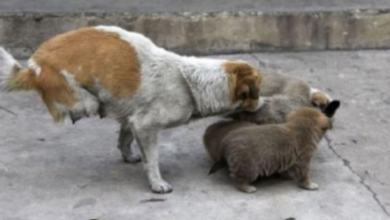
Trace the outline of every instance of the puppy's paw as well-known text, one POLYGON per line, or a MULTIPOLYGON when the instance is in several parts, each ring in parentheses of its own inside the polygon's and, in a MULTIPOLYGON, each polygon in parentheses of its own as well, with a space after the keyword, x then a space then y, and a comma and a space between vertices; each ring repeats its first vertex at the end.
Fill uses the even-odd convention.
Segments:
POLYGON ((236 183, 236 188, 241 191, 247 193, 253 193, 257 191, 257 188, 253 186, 248 184, 244 184, 236 183))
POLYGON ((245 192, 248 193, 255 193, 257 190, 257 188, 253 186, 249 186, 247 187, 245 192))
POLYGON ((319 189, 319 185, 318 184, 313 182, 310 182, 306 184, 300 184, 300 185, 303 189, 310 190, 317 190, 319 189))
POLYGON ((123 161, 126 163, 137 163, 142 161, 141 156, 137 154, 131 154, 133 155, 125 156, 127 155, 122 155, 123 161))
POLYGON ((162 194, 169 193, 173 191, 173 189, 171 185, 163 180, 158 180, 160 181, 155 181, 151 183, 151 188, 152 192, 162 194))

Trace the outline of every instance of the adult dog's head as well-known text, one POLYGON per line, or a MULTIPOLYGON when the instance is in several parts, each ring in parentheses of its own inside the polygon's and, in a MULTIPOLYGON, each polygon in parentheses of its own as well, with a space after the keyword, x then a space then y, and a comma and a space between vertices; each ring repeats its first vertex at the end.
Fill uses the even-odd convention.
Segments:
POLYGON ((247 63, 238 61, 229 61, 225 63, 224 67, 228 75, 229 81, 230 97, 231 103, 237 103, 240 109, 248 111, 256 111, 260 106, 260 87, 262 80, 260 72, 255 68, 247 63))

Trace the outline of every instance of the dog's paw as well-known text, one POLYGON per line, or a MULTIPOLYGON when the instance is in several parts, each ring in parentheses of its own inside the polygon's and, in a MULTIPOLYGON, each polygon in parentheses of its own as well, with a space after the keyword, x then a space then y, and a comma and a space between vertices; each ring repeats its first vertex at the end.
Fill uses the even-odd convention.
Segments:
POLYGON ((125 156, 127 155, 122 155, 123 161, 126 163, 138 163, 142 161, 141 156, 137 154, 131 154, 133 155, 125 156))
POLYGON ((248 186, 250 187, 247 187, 245 192, 248 193, 255 193, 257 190, 257 188, 253 186, 248 186))
POLYGON ((171 185, 163 180, 159 180, 161 181, 156 181, 152 183, 151 184, 151 188, 152 192, 162 194, 169 193, 173 191, 173 189, 171 185))
POLYGON ((310 190, 317 190, 319 189, 319 185, 317 183, 311 182, 308 184, 300 185, 303 189, 310 190))
POLYGON ((257 188, 249 184, 239 183, 237 183, 235 184, 237 189, 243 192, 248 193, 255 193, 257 190, 257 188))

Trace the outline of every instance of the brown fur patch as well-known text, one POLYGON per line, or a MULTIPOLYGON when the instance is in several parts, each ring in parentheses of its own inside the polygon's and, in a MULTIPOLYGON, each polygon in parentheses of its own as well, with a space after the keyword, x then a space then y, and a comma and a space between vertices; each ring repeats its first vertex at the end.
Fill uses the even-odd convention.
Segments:
POLYGON ((73 74, 74 78, 81 86, 91 90, 97 89, 96 81, 103 86, 113 97, 120 98, 130 97, 136 92, 139 87, 140 81, 140 65, 134 48, 126 42, 120 39, 118 35, 97 30, 92 28, 86 27, 58 35, 42 44, 40 48, 33 54, 32 58, 41 69, 41 73, 38 75, 33 74, 33 70, 29 70, 29 75, 19 76, 34 78, 34 86, 29 86, 29 89, 34 89, 40 93, 55 122, 62 121, 65 115, 57 110, 54 103, 58 103, 70 108, 77 102, 73 91, 65 77, 60 71, 65 71, 70 74, 73 74))
POLYGON ((36 77, 36 81, 38 86, 37 90, 40 94, 50 113, 52 117, 55 122, 60 122, 64 120, 65 114, 64 112, 61 112, 56 108, 55 103, 61 104, 65 107, 70 108, 77 102, 77 100, 74 95, 74 91, 72 89, 69 85, 65 77, 57 71, 49 67, 44 67, 38 77, 36 77))
POLYGON ((45 71, 44 69, 51 67, 53 74, 58 74, 61 70, 65 70, 75 76, 75 80, 88 89, 94 89, 96 80, 115 97, 120 98, 124 98, 129 97, 135 93, 139 87, 140 81, 140 64, 135 49, 128 43, 120 39, 118 35, 97 30, 93 28, 85 27, 59 35, 45 42, 36 52, 33 57, 36 63, 45 71))
POLYGON ((20 69, 20 67, 16 66, 15 65, 10 76, 7 80, 6 87, 7 91, 22 90, 31 90, 36 89, 36 83, 35 74, 32 70, 28 69, 20 69))
POLYGON ((314 108, 304 107, 303 107, 299 109, 291 112, 287 115, 287 121, 300 120, 305 121, 301 119, 309 119, 313 120, 318 127, 324 130, 331 129, 332 127, 331 120, 324 114, 319 110, 314 108))
POLYGON ((40 94, 43 101, 46 105, 52 117, 55 122, 59 122, 63 120, 65 116, 63 112, 59 112, 57 108, 55 107, 55 103, 58 103, 70 108, 75 104, 77 100, 75 98, 72 90, 68 83, 63 75, 59 74, 50 67, 45 67, 38 76, 33 70, 27 68, 21 69, 19 67, 15 66, 12 73, 7 81, 7 88, 9 91, 18 90, 34 90, 40 94))
POLYGON ((241 100, 243 101, 240 107, 247 109, 254 109, 257 105, 259 100, 260 90, 262 79, 260 72, 250 65, 246 63, 235 61, 229 61, 224 63, 224 67, 227 74, 229 78, 230 100, 234 102, 241 100))
POLYGON ((209 126, 206 130, 203 137, 203 142, 209 155, 212 159, 215 162, 219 162, 221 159, 223 153, 222 152, 223 148, 220 144, 224 137, 228 135, 229 132, 236 130, 242 127, 253 126, 255 126, 255 124, 249 122, 241 121, 219 121, 209 126))

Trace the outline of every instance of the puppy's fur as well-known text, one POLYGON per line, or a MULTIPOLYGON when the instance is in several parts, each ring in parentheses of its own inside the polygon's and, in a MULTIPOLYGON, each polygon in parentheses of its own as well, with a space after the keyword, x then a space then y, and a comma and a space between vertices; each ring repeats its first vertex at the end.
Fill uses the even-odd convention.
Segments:
MULTIPOLYGON (((260 89, 263 103, 258 111, 254 112, 241 112, 232 114, 228 116, 236 120, 243 120, 259 124, 269 124, 286 122, 284 121, 288 113, 301 107, 317 107, 324 111, 327 106, 332 102, 336 102, 331 105, 335 106, 340 104, 338 100, 333 101, 327 94, 317 89, 311 87, 302 80, 279 73, 270 71, 263 71, 263 83, 260 89)), ((338 105, 335 110, 336 112, 338 105)), ((331 117, 333 116, 334 112, 331 117)))
MULTIPOLYGON (((222 160, 222 152, 221 141, 226 137, 228 133, 232 131, 237 130, 244 127, 255 126, 255 124, 249 122, 243 121, 222 120, 211 125, 207 128, 203 137, 203 141, 207 151, 212 160, 216 163, 222 160)), ((210 171, 211 173, 214 171, 210 171)))
POLYGON ((262 125, 255 125, 241 121, 219 122, 213 125, 207 129, 204 142, 207 150, 212 158, 216 162, 211 171, 211 174, 226 164, 235 183, 237 189, 248 193, 255 192, 256 188, 250 184, 260 176, 268 176, 277 173, 290 174, 295 178, 299 186, 305 189, 314 190, 318 188, 317 184, 310 181, 308 174, 309 172, 310 160, 325 132, 332 127, 331 119, 319 110, 314 108, 303 107, 289 113, 287 117, 287 122, 282 124, 262 125))
POLYGON ((47 107, 54 121, 61 122, 68 115, 74 123, 81 118, 92 115, 113 116, 121 125, 118 147, 121 151, 124 160, 128 162, 136 162, 141 159, 132 152, 130 145, 135 137, 140 147, 147 175, 153 192, 162 193, 170 192, 173 188, 162 179, 158 164, 157 135, 159 130, 183 124, 193 118, 225 113, 237 109, 255 111, 259 106, 259 90, 262 76, 255 68, 243 61, 216 60, 180 56, 156 46, 151 40, 140 34, 127 31, 118 27, 108 26, 82 28, 55 36, 42 44, 28 61, 28 67, 23 67, 8 53, 0 47, 0 88, 5 91, 32 90, 38 93, 47 107))

